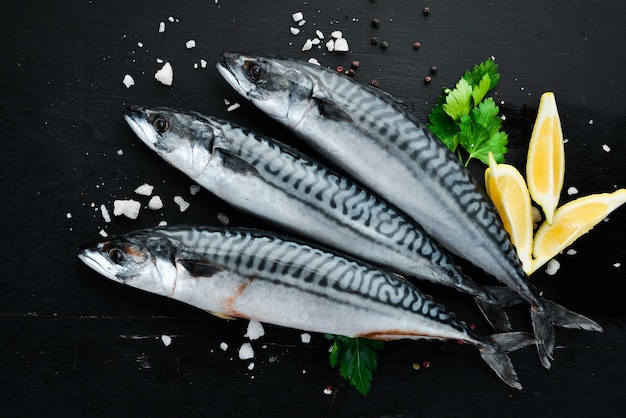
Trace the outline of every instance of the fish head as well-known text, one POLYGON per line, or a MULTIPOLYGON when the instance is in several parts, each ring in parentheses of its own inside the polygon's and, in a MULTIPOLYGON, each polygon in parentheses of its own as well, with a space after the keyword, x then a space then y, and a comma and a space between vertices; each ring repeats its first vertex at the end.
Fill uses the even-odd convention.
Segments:
POLYGON ((181 111, 163 107, 157 108, 150 108, 138 106, 130 106, 125 111, 124 118, 136 135, 151 149, 172 165, 184 172, 193 179, 197 179, 203 172, 209 164, 211 160, 216 131, 214 127, 206 123, 204 117, 194 112, 181 111))
POLYGON ((297 126, 306 114, 313 103, 312 97, 316 82, 304 69, 303 65, 287 59, 268 58, 238 53, 226 52, 221 55, 216 65, 218 70, 225 80, 240 94, 270 116, 288 126, 297 126))
POLYGON ((100 242, 89 243, 80 247, 78 256, 87 266, 111 280, 152 293, 170 297, 175 288, 178 273, 175 261, 175 247, 168 238, 154 234, 144 233, 138 232, 100 242))

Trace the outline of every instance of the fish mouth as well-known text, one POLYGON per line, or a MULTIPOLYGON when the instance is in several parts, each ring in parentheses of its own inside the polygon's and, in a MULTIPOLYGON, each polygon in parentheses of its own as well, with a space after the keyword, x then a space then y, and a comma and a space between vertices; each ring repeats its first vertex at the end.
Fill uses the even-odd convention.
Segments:
POLYGON ((243 58, 243 54, 231 52, 225 52, 220 55, 219 59, 216 63, 216 67, 221 76, 243 97, 247 97, 249 89, 245 88, 240 82, 240 77, 238 77, 236 73, 237 69, 241 67, 243 58))
POLYGON ((143 124, 147 123, 145 116, 145 108, 141 106, 128 106, 125 110, 123 115, 126 122, 140 140, 153 150, 157 151, 156 147, 159 142, 159 140, 152 130, 146 130, 143 128, 143 124))
POLYGON ((97 272, 107 278, 114 281, 118 282, 122 282, 117 276, 109 264, 105 260, 101 253, 92 249, 86 246, 79 250, 78 258, 85 264, 93 270, 97 272))

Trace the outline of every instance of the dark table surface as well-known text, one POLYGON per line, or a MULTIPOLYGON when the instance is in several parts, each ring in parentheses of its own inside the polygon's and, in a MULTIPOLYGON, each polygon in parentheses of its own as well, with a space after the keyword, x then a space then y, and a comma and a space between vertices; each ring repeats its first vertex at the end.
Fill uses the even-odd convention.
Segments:
MULTIPOLYGON (((564 132, 567 166, 562 201, 626 186, 626 109, 623 44, 626 39, 626 7, 620 2, 517 1, 433 2, 348 0, 340 2, 320 1, 80 1, 42 2, 26 0, 6 6, 0 28, 0 137, 2 141, 0 183, 2 187, 0 269, 0 409, 2 416, 141 416, 267 415, 480 416, 623 416, 626 333, 624 290, 626 212, 623 207, 572 246, 578 253, 557 255, 562 268, 552 277, 541 270, 532 276, 533 283, 552 299, 601 323, 605 333, 557 330, 557 348, 552 369, 543 370, 532 347, 511 355, 525 390, 516 391, 499 382, 472 348, 448 342, 389 342, 381 352, 370 395, 362 397, 328 365, 328 341, 316 333, 309 344, 301 343, 301 331, 265 326, 266 335, 252 344, 256 357, 251 361, 240 361, 236 351, 245 341, 246 321, 224 321, 187 306, 111 283, 83 265, 76 257, 78 244, 98 237, 101 229, 113 235, 166 222, 218 225, 217 212, 226 213, 236 226, 268 227, 230 207, 205 191, 190 195, 191 181, 161 160, 136 139, 121 117, 126 104, 165 105, 195 110, 228 119, 308 151, 306 147, 240 97, 221 79, 213 64, 223 50, 239 50, 304 59, 315 57, 326 67, 347 66, 355 59, 362 63, 355 77, 365 84, 374 78, 424 122, 443 86, 451 87, 466 69, 493 55, 503 76, 494 96, 506 118, 504 126, 510 138, 508 161, 523 170, 526 149, 541 93, 555 91, 564 132), (142 209, 137 221, 117 217, 105 224, 98 208, 103 204, 111 211, 114 199, 133 198, 148 203, 133 190, 143 183, 153 184, 166 205, 159 211, 142 209), (302 53, 301 46, 320 29, 327 38, 332 30, 341 30, 351 46, 349 54, 331 53, 316 48, 302 53), (174 70, 174 85, 166 88, 154 79, 158 58, 171 62, 174 70), (306 22, 298 36, 291 35, 292 12, 303 11, 306 22), (183 214, 172 199, 178 194, 192 204, 183 214), (372 35, 390 44, 386 51, 370 43, 372 35), (439 69, 427 86, 423 81, 433 64, 439 69), (121 82, 128 73, 136 82, 128 89, 121 82), (413 370, 412 364, 428 361, 431 367, 413 370), (193 38, 198 46, 188 50, 184 44, 193 38), (230 113, 226 101, 242 105, 230 113), (369 24, 374 17, 382 22, 377 30, 369 24), (169 347, 162 342, 162 334, 173 338, 169 347), (432 8, 430 16, 422 15, 424 5, 432 8), (159 22, 165 22, 166 30, 159 34, 159 22), (564 192, 573 185, 578 195, 564 192)), ((424 287, 465 320, 478 324, 478 332, 489 333, 468 299, 434 287, 424 287)), ((510 310, 517 329, 529 329, 527 307, 510 310)), ((483 168, 478 164, 471 169, 481 180, 483 168)))

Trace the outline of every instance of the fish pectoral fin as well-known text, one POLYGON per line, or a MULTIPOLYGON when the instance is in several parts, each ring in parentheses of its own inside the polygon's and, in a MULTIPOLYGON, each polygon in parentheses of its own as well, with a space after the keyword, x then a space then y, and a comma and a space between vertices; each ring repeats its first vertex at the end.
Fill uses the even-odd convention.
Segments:
POLYGON ((318 107, 320 114, 325 117, 332 120, 342 122, 353 122, 352 117, 344 110, 336 104, 326 98, 320 97, 314 95, 313 98, 318 107))
POLYGON ((211 311, 207 311, 211 314, 221 319, 228 320, 235 320, 236 318, 225 314, 220 312, 211 311))
POLYGON ((219 153, 222 159, 224 166, 234 171, 242 174, 246 174, 259 175, 258 170, 249 162, 244 160, 233 152, 229 150, 223 148, 215 147, 213 151, 215 153, 219 153))
POLYGON ((189 272, 189 274, 195 277, 209 277, 214 275, 224 270, 223 268, 213 265, 208 262, 203 260, 185 259, 179 259, 178 262, 181 265, 189 272))

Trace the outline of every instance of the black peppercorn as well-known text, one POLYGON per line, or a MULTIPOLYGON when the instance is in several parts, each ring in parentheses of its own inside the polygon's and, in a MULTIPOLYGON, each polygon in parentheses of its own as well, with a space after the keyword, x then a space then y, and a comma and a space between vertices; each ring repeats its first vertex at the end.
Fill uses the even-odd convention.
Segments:
POLYGON ((374 18, 371 23, 372 27, 377 28, 380 26, 380 20, 376 18, 374 18))
POLYGON ((426 76, 424 79, 424 83, 427 84, 429 84, 432 80, 433 79, 429 76, 426 76))
POLYGON ((387 49, 388 45, 389 46, 388 42, 384 41, 381 44, 381 48, 383 49, 387 49))
POLYGON ((431 10, 430 7, 424 7, 423 12, 424 15, 427 16, 429 15, 431 10))
POLYGON ((437 73, 438 68, 436 66, 432 66, 430 70, 430 73, 434 75, 437 73))
POLYGON ((379 38, 377 37, 372 37, 371 42, 374 45, 378 44, 379 40, 379 38))

